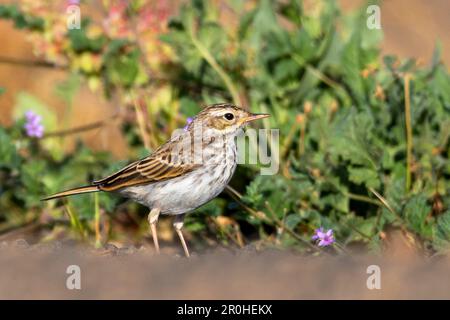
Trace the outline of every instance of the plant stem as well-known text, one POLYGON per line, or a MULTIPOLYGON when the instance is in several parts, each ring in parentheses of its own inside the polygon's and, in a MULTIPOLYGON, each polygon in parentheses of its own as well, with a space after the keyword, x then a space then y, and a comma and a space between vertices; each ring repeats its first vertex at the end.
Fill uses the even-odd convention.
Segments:
POLYGON ((201 55, 210 65, 217 73, 224 82, 232 97, 234 104, 239 106, 241 103, 238 91, 229 76, 218 63, 205 46, 200 42, 196 36, 192 26, 190 26, 189 31, 190 36, 192 42, 201 55))
POLYGON ((85 234, 84 229, 78 217, 72 210, 69 203, 65 206, 65 208, 67 213, 68 213, 70 220, 71 227, 77 231, 82 239, 85 239, 85 234))
MULTIPOLYGON (((292 230, 285 227, 284 223, 280 220, 276 218, 276 215, 272 213, 272 217, 270 217, 262 211, 257 211, 251 208, 246 205, 241 201, 242 195, 238 191, 231 187, 227 185, 226 189, 229 193, 236 201, 240 205, 253 216, 264 221, 265 222, 270 224, 274 224, 286 232, 298 241, 303 243, 313 250, 317 252, 324 252, 310 243, 310 242, 303 238, 292 230)), ((270 206, 267 206, 266 202, 266 207, 270 210, 270 206)))
MULTIPOLYGON (((158 142, 158 137, 153 129, 157 127, 155 121, 154 117, 149 116, 147 120, 145 128, 145 132, 147 133, 149 140, 150 147, 155 148, 157 148, 160 144, 159 140, 158 142)), ((143 98, 147 107, 147 112, 151 107, 151 101, 148 97, 147 91, 143 91, 143 98)), ((171 132, 175 129, 172 129, 169 125, 169 132, 171 132)), ((149 88, 149 89, 154 90, 153 88, 149 88)), ((178 112, 174 112, 175 115, 178 112)))
POLYGON ((55 64, 44 61, 36 61, 23 59, 19 58, 15 58, 0 56, 0 64, 7 64, 20 66, 27 67, 34 67, 43 68, 58 69, 67 70, 68 66, 57 65, 55 64))
POLYGON ((102 246, 101 242, 100 223, 100 216, 99 199, 99 195, 98 193, 94 193, 94 197, 95 217, 95 247, 98 248, 102 246))
POLYGON ((351 199, 360 201, 373 204, 378 206, 382 206, 383 204, 379 201, 373 199, 369 197, 361 195, 350 193, 345 193, 345 195, 349 197, 351 199))
POLYGON ((401 228, 404 229, 405 222, 401 216, 395 211, 385 198, 374 189, 373 188, 369 188, 370 191, 378 198, 385 208, 389 210, 398 220, 400 223, 401 221, 401 228))
POLYGON ((339 96, 343 96, 347 95, 346 91, 343 86, 336 81, 332 79, 322 72, 321 70, 306 62, 303 57, 302 57, 298 54, 291 54, 291 56, 296 63, 302 68, 305 68, 307 72, 308 72, 315 77, 327 85, 331 88, 333 88, 337 92, 339 96))
POLYGON ((141 137, 144 143, 144 145, 147 150, 151 150, 150 139, 148 133, 146 130, 144 116, 135 95, 133 95, 133 104, 136 114, 137 121, 139 128, 141 137))
POLYGON ((300 125, 298 122, 295 122, 291 127, 285 139, 284 140, 282 147, 281 146, 280 158, 283 159, 286 157, 290 147, 293 141, 294 136, 297 131, 297 130, 300 125))
POLYGON ((299 157, 300 158, 302 157, 305 151, 305 136, 306 130, 307 118, 305 114, 305 122, 301 125, 300 130, 300 134, 298 151, 299 157))
POLYGON ((57 137, 80 133, 100 128, 109 124, 117 118, 119 118, 119 114, 115 114, 110 117, 104 120, 102 120, 85 125, 80 126, 58 131, 50 132, 44 135, 42 139, 53 137, 57 137))
POLYGON ((350 223, 346 223, 347 226, 354 231, 359 234, 363 237, 369 240, 372 240, 372 238, 373 237, 369 236, 358 229, 351 224, 350 223))
POLYGON ((405 187, 406 189, 406 193, 408 193, 410 189, 411 185, 411 177, 412 155, 413 143, 412 139, 413 139, 411 123, 410 95, 410 74, 406 74, 404 77, 404 85, 405 115, 406 137, 407 151, 406 149, 407 154, 406 173, 406 183, 405 187))
POLYGON ((345 254, 350 256, 351 255, 349 251, 346 249, 345 249, 344 245, 341 244, 337 241, 335 241, 334 246, 335 244, 335 248, 339 249, 339 251, 343 252, 345 254))
POLYGON ((299 241, 305 244, 312 249, 319 252, 321 250, 313 245, 307 240, 302 237, 291 229, 285 227, 284 223, 278 218, 268 202, 266 200, 265 205, 266 207, 271 214, 271 219, 273 223, 274 223, 280 228, 285 231, 293 237, 299 241))

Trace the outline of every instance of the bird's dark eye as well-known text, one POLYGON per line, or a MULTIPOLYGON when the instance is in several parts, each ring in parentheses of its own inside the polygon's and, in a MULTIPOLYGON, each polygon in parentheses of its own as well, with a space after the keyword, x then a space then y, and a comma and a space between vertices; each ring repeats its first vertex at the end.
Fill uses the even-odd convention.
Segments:
POLYGON ((234 115, 231 113, 227 113, 224 115, 225 119, 229 120, 229 121, 234 119, 234 115))

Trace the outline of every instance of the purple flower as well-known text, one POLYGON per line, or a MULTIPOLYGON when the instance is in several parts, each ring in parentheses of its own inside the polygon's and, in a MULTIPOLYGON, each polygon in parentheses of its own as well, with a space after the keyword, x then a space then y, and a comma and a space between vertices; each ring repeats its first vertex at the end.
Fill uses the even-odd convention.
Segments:
POLYGON ((323 228, 324 227, 320 227, 320 228, 315 230, 315 234, 312 236, 312 240, 317 241, 319 246, 328 246, 334 243, 335 241, 333 234, 333 230, 331 229, 329 229, 326 233, 323 228))
POLYGON ((185 131, 189 130, 188 129, 189 124, 193 121, 193 118, 189 117, 186 119, 186 124, 184 128, 182 129, 185 131))
POLYGON ((26 133, 29 137, 33 137, 40 138, 42 137, 44 132, 44 128, 42 124, 41 123, 42 117, 38 115, 32 111, 27 111, 25 114, 26 122, 24 126, 26 133))

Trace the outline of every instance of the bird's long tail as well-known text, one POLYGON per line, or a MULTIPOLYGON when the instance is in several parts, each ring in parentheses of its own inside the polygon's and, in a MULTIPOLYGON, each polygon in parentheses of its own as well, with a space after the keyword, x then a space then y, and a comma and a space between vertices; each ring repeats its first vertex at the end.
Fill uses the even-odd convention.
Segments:
POLYGON ((57 193, 44 198, 40 200, 43 201, 59 198, 78 194, 96 192, 100 191, 99 187, 94 185, 95 186, 85 186, 72 189, 57 193))

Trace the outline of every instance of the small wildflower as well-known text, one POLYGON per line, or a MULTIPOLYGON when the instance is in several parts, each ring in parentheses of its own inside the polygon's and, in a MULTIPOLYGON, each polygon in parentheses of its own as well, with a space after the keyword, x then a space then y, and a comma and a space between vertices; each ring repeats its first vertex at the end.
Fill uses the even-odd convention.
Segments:
POLYGON ((305 121, 305 115, 302 113, 298 113, 300 114, 297 114, 296 118, 296 122, 299 124, 303 124, 305 121))
POLYGON ((309 114, 312 110, 312 108, 313 106, 311 101, 306 101, 304 104, 304 112, 305 114, 309 114))
POLYGON ((326 233, 323 228, 324 227, 320 227, 320 228, 315 230, 315 234, 313 235, 312 240, 317 241, 319 246, 328 246, 334 243, 335 241, 333 234, 333 230, 331 229, 329 229, 326 233))
POLYGON ((377 83, 374 94, 375 98, 376 98, 383 101, 385 100, 385 96, 383 88, 378 84, 377 83))
POLYGON ((28 136, 31 137, 41 138, 42 137, 44 132, 44 128, 42 124, 41 123, 42 117, 36 114, 32 111, 27 111, 25 115, 26 121, 24 127, 28 136))
POLYGON ((361 76, 365 79, 369 77, 368 76, 370 75, 370 70, 366 68, 367 69, 363 69, 361 72, 361 76))
POLYGON ((333 99, 330 105, 330 109, 332 113, 336 112, 338 110, 339 106, 337 101, 333 99))
POLYGON ((184 128, 182 129, 185 131, 189 130, 188 129, 189 124, 193 121, 193 118, 189 117, 186 119, 186 124, 184 128))

